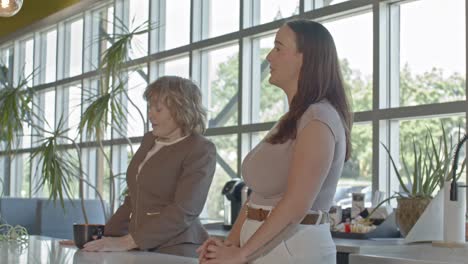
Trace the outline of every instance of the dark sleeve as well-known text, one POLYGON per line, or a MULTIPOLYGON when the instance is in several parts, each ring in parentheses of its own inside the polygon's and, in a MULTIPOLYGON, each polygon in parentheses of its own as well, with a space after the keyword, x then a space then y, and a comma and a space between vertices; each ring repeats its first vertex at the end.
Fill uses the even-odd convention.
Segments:
POLYGON ((115 213, 109 220, 106 224, 104 230, 104 236, 110 236, 115 237, 127 235, 129 226, 131 210, 131 204, 130 197, 128 194, 125 198, 124 203, 119 207, 115 213))
POLYGON ((196 220, 203 209, 214 174, 216 165, 216 148, 212 142, 205 140, 201 146, 194 147, 191 153, 187 156, 183 162, 182 174, 179 177, 176 188, 174 202, 163 209, 160 214, 136 229, 131 235, 135 242, 141 250, 149 249, 157 247, 165 243, 185 230, 196 220))
MULTIPOLYGON (((130 218, 131 212, 132 212, 130 195, 127 195, 123 203, 117 210, 113 216, 109 220, 106 224, 104 234, 106 236, 123 236, 128 234, 130 218)), ((142 151, 145 151, 150 148, 153 144, 155 137, 151 132, 146 132, 143 137, 139 148, 137 152, 132 159, 133 160, 129 163, 133 165, 135 157, 142 151)))

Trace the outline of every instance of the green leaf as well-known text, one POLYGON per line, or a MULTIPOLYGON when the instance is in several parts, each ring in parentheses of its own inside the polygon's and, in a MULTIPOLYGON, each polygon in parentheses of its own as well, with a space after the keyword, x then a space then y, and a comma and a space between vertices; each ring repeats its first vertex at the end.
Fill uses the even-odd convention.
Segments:
POLYGON ((410 194, 410 192, 405 185, 400 174, 396 165, 392 157, 388 148, 381 142, 381 144, 384 148, 388 154, 395 172, 398 180, 400 183, 400 185, 406 193, 410 194))
POLYGON ((417 191, 417 186, 418 176, 418 168, 420 165, 420 163, 418 161, 418 154, 414 140, 414 137, 413 139, 413 146, 414 164, 414 168, 412 182, 411 180, 412 189, 410 194, 412 195, 416 195, 417 191))

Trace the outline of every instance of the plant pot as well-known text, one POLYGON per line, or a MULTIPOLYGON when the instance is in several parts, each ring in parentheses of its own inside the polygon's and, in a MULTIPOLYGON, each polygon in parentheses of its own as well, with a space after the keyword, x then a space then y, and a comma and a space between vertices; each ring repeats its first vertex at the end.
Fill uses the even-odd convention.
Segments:
POLYGON ((74 224, 73 227, 74 241, 76 246, 80 249, 82 249, 85 244, 93 240, 99 239, 103 236, 104 232, 104 225, 98 224, 74 224))
POLYGON ((426 208, 432 199, 430 198, 397 198, 398 205, 396 211, 396 223, 399 228, 401 235, 405 238, 426 208))

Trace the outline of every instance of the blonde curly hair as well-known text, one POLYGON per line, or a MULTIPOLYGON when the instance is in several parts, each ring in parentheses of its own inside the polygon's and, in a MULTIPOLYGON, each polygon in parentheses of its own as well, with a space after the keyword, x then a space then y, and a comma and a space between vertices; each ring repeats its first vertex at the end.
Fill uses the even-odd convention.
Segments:
POLYGON ((188 135, 195 132, 201 134, 205 133, 207 115, 206 110, 203 105, 201 92, 197 85, 192 81, 188 79, 176 76, 163 76, 148 85, 144 92, 143 96, 146 101, 150 101, 151 97, 156 94, 165 104, 168 108, 172 116, 181 129, 183 134, 188 135))

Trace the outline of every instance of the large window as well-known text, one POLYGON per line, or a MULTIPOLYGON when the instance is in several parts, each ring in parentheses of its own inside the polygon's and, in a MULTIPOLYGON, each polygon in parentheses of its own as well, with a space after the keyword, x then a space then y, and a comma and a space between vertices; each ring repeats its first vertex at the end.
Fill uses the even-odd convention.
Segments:
MULTIPOLYGON (((124 32, 128 31, 132 32, 136 31, 140 31, 150 26, 148 21, 149 11, 149 0, 133 0, 128 2, 129 8, 129 26, 127 30, 127 25, 122 25, 116 28, 116 30, 124 32)), ((133 59, 141 57, 146 56, 148 52, 148 33, 143 34, 139 34, 134 37, 131 44, 133 48, 132 48, 130 56, 133 59)), ((124 13, 126 8, 123 8, 124 13)))
POLYGON ((361 192, 365 193, 365 201, 370 203, 372 194, 372 124, 365 122, 367 123, 355 123, 352 132, 352 157, 345 163, 341 177, 338 183, 338 187, 336 193, 334 202, 339 205, 345 208, 351 206, 351 193, 356 192, 361 192))
POLYGON ((155 16, 152 21, 152 24, 155 29, 154 33, 159 33, 153 46, 152 52, 166 50, 189 44, 190 42, 190 18, 191 0, 174 0, 172 1, 153 1, 153 3, 159 2, 159 5, 154 4, 152 7, 153 12, 157 12, 160 16, 155 16), (158 44, 160 48, 156 48, 158 44))
MULTIPOLYGON (((399 126, 399 135, 394 138, 396 144, 399 144, 399 150, 401 158, 399 161, 402 168, 406 165, 409 172, 413 172, 415 167, 414 155, 414 151, 424 150, 427 147, 432 147, 429 144, 430 137, 431 135, 437 147, 443 146, 443 133, 449 145, 453 145, 465 134, 466 120, 465 116, 461 115, 454 115, 451 117, 436 117, 420 119, 398 120, 394 124, 399 126)), ((401 191, 396 178, 391 178, 390 181, 393 181, 392 188, 396 191, 401 191)), ((426 157, 420 155, 422 160, 426 157)), ((464 156, 464 150, 461 156, 464 156)))
POLYGON ((250 13, 251 25, 253 26, 270 22, 281 19, 286 18, 299 14, 299 0, 286 1, 276 0, 252 0, 244 2, 249 4, 248 8, 252 10, 250 13))
POLYGON ((42 78, 41 82, 47 83, 52 82, 56 80, 57 61, 57 31, 58 30, 55 29, 42 33, 41 40, 41 53, 40 53, 43 58, 41 58, 41 74, 42 78))
POLYGON ((243 106, 244 110, 243 119, 243 123, 247 124, 277 121, 287 110, 287 99, 285 93, 279 88, 274 86, 269 83, 270 69, 269 64, 266 58, 267 55, 273 47, 274 41, 274 35, 270 35, 253 38, 246 45, 251 53, 251 62, 252 62, 244 72, 250 75, 250 80, 244 88, 244 102, 243 106))
POLYGON ((401 106, 428 104, 465 100, 466 95, 465 90, 466 84, 465 79, 466 68, 465 7, 465 0, 452 0, 449 5, 445 1, 428 0, 424 1, 415 1, 392 7, 399 10, 400 23, 399 42, 399 54, 394 54, 395 57, 399 56, 399 83, 394 84, 399 86, 400 97, 399 102, 401 106), (441 17, 443 21, 434 18, 434 16, 441 17), (433 14, 436 9, 437 15, 433 14))
POLYGON ((159 64, 159 76, 167 75, 171 75, 180 76, 185 78, 189 78, 189 68, 190 60, 188 56, 182 56, 184 57, 180 57, 167 60, 163 61, 159 64))
POLYGON ((202 69, 202 80, 201 84, 205 97, 205 105, 208 109, 208 127, 232 126, 237 124, 238 80, 238 49, 237 45, 233 45, 212 50, 201 51, 202 69))
MULTIPOLYGON (((127 137, 138 137, 143 135, 144 128, 146 124, 147 117, 147 113, 146 102, 143 97, 143 94, 147 85, 148 74, 147 73, 146 67, 144 68, 138 68, 133 70, 128 73, 128 87, 127 87, 129 96, 126 103, 127 113, 127 137)), ((117 137, 122 137, 122 135, 118 135, 117 137)))
MULTIPOLYGON (((336 191, 335 203, 349 207, 351 192, 364 192, 368 203, 376 190, 384 191, 387 196, 399 190, 388 156, 382 145, 388 146, 400 165, 402 158, 409 160, 413 138, 418 146, 422 144, 420 135, 429 128, 435 137, 442 135, 441 123, 449 136, 466 130, 467 99, 466 94, 466 1, 458 0, 373 1, 333 0, 235 0, 229 1, 207 0, 113 0, 108 2, 69 10, 63 21, 47 20, 43 27, 0 43, 0 64, 8 69, 8 79, 15 82, 28 77, 28 85, 37 90, 32 106, 35 115, 45 116, 47 121, 39 124, 41 129, 33 129, 26 124, 14 156, 8 156, 4 149, 0 149, 0 178, 3 183, 2 194, 21 197, 46 197, 48 190, 35 188, 42 176, 35 172, 39 160, 30 158, 39 139, 63 121, 68 135, 80 144, 85 177, 109 201, 115 188, 115 201, 121 202, 125 188, 125 170, 148 127, 147 107, 142 95, 148 83, 163 75, 177 75, 193 79, 201 87, 203 102, 208 111, 208 129, 206 134, 215 144, 218 151, 216 172, 202 217, 212 219, 223 219, 223 200, 221 189, 229 179, 241 176, 242 158, 263 139, 267 132, 289 108, 283 91, 269 83, 269 66, 266 56, 273 46, 275 31, 288 20, 296 17, 315 20, 324 24, 334 37, 344 81, 352 103, 355 123, 352 132, 352 157, 346 163, 336 191), (126 123, 122 124, 125 131, 118 131, 110 125, 103 131, 105 156, 98 148, 95 135, 78 137, 78 122, 90 99, 100 95, 100 61, 105 51, 116 40, 115 36, 151 26, 151 32, 134 36, 131 42, 132 50, 121 77, 128 95, 119 101, 125 111, 126 123)), ((95 189, 85 186, 85 197, 96 198, 95 189)), ((76 181, 71 187, 76 190, 76 181)))
MULTIPOLYGON (((7 70, 8 68, 8 76, 5 76, 10 83, 13 79, 13 64, 14 52, 14 48, 11 46, 6 46, 2 49, 0 49, 0 65, 3 65, 7 70)), ((0 89, 3 88, 3 84, 0 83, 0 89)))
POLYGON ((238 146, 237 141, 237 135, 231 135, 213 136, 209 138, 216 144, 217 152, 217 163, 215 175, 208 196, 208 202, 206 208, 207 213, 206 217, 213 219, 222 218, 224 213, 223 202, 223 198, 221 191, 227 181, 238 176, 237 165, 238 160, 237 151, 238 146))
POLYGON ((82 88, 81 84, 73 84, 67 87, 61 87, 57 89, 57 92, 61 94, 56 98, 61 101, 56 105, 60 108, 57 112, 57 117, 63 124, 65 129, 69 129, 66 134, 69 138, 73 139, 77 139, 78 135, 78 127, 80 119, 81 113, 81 96, 82 88))
POLYGON ((344 81, 351 98, 352 104, 352 110, 356 112, 370 110, 372 109, 372 76, 373 72, 372 65, 373 54, 372 39, 372 13, 366 13, 324 23, 334 38, 338 53, 344 81))
POLYGON ((21 80, 28 80, 28 85, 31 86, 33 85, 33 73, 35 73, 34 56, 34 39, 30 38, 19 42, 18 67, 17 74, 18 74, 17 78, 21 80))
POLYGON ((83 19, 77 19, 66 24, 65 52, 64 59, 64 77, 69 77, 81 74, 82 73, 83 53, 83 19))
POLYGON ((200 23, 201 21, 202 34, 202 38, 208 38, 217 36, 233 32, 239 30, 239 24, 240 0, 225 1, 209 0, 204 1, 200 1, 203 3, 201 11, 202 11, 201 18, 200 23), (229 10, 230 15, 226 15, 226 10, 229 10))
POLYGON ((31 191, 35 191, 34 189, 35 185, 31 185, 30 178, 30 169, 29 154, 19 154, 17 155, 13 155, 10 160, 6 161, 10 163, 10 170, 17 177, 10 178, 10 190, 8 190, 12 196, 23 197, 25 198, 30 197, 31 191))
POLYGON ((324 7, 341 3, 346 2, 351 0, 304 0, 304 5, 306 10, 318 9, 324 7))

